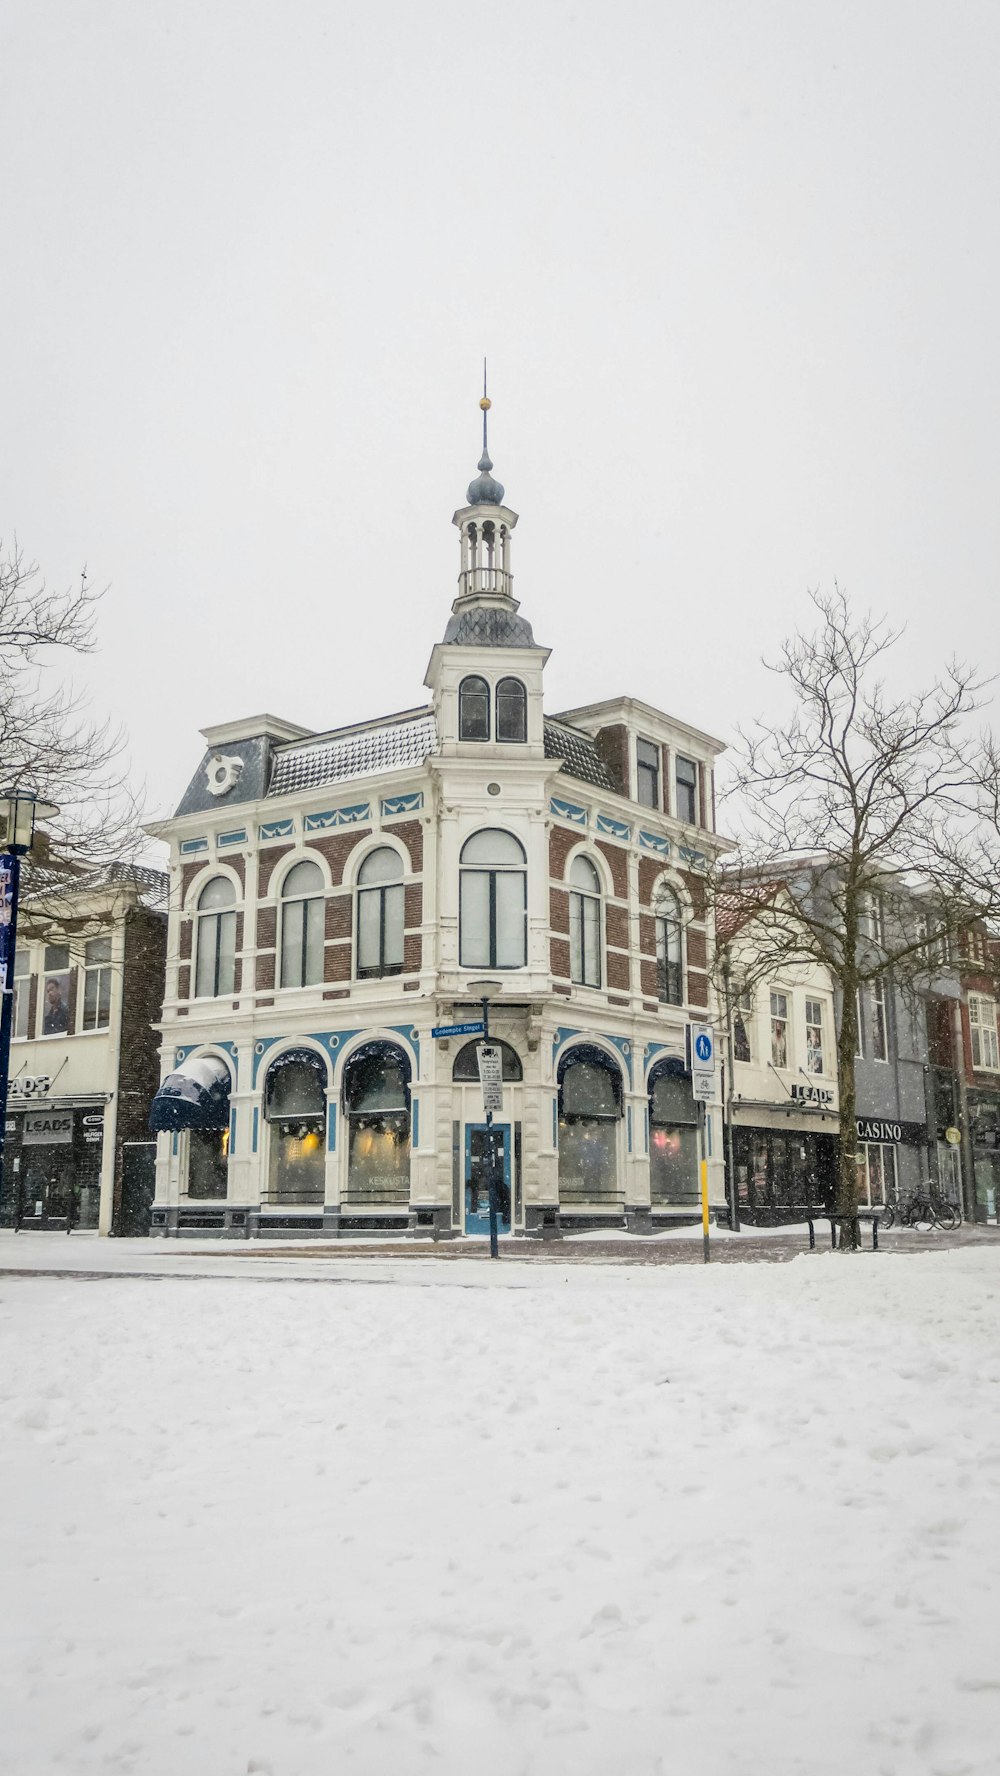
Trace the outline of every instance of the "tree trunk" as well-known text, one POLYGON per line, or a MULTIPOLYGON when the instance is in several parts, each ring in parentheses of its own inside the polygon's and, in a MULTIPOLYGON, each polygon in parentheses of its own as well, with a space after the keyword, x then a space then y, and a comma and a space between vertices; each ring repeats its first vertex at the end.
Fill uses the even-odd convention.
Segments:
POLYGON ((843 996, 838 1048, 839 1137, 835 1210, 840 1226, 840 1250, 847 1251, 859 1250, 856 1109, 855 1063, 858 1045, 858 984, 852 970, 846 970, 841 984, 843 996))

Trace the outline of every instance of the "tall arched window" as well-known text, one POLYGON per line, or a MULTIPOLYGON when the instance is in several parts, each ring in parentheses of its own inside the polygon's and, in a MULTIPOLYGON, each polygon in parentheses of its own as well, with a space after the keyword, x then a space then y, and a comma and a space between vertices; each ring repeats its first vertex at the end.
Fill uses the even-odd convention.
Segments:
POLYGON ((236 916, 235 908, 236 894, 234 886, 227 877, 220 876, 211 879, 202 890, 198 900, 195 995, 199 998, 224 996, 233 993, 235 986, 236 916))
POLYGON ((593 863, 580 853, 574 860, 570 872, 569 916, 570 928, 571 978, 574 984, 601 987, 601 912, 600 879, 593 863))
MULTIPOLYGON (((480 1045, 477 1039, 463 1045, 456 1057, 453 1068, 453 1081, 463 1083, 479 1083, 479 1077, 477 1053, 480 1045)), ((511 1045, 492 1037, 491 1044, 501 1049, 502 1079, 504 1083, 520 1082, 523 1078, 523 1070, 520 1058, 511 1045)))
POLYGON ((496 737, 499 742, 526 742, 527 711, 526 706, 526 692, 524 684, 515 678, 505 677, 498 682, 496 690, 496 737))
POLYGON ((378 977, 402 972, 404 959, 404 889, 402 881, 403 867, 398 854, 389 847, 380 847, 365 858, 359 871, 357 901, 357 978, 378 977))
POLYGON ((324 880, 321 868, 314 860, 304 859, 291 868, 281 885, 281 960, 280 983, 282 987, 300 987, 320 982, 323 977, 324 913, 324 880))
POLYGON ((622 1084, 620 1070, 609 1056, 595 1047, 580 1045, 570 1050, 559 1066, 558 1178, 561 1203, 600 1203, 619 1200, 618 1167, 618 1127, 622 1114, 622 1084))
POLYGON ((526 964, 526 881, 525 852, 516 838, 500 829, 483 829, 466 841, 461 854, 460 887, 460 966, 504 969, 522 967, 526 964))
POLYGON ((478 676, 469 676, 462 681, 459 691, 459 738, 463 741, 488 741, 490 737, 490 688, 486 680, 478 676))
POLYGON ((349 1058, 344 1071, 344 1109, 348 1124, 348 1167, 347 1200, 351 1205, 375 1207, 408 1204, 409 1198, 410 1137, 410 1064, 404 1051, 391 1043, 375 1042, 366 1045, 349 1058))
POLYGON ((652 1205, 694 1205, 699 1199, 697 1112, 692 1092, 690 1076, 685 1074, 679 1061, 670 1058, 653 1066, 649 1079, 650 1161, 650 1187, 652 1205))
POLYGON ((682 924, 680 903, 674 891, 664 883, 657 891, 654 905, 656 944, 658 999, 663 1003, 678 1005, 683 1003, 682 924))
POLYGON ((281 1055, 268 1070, 264 1093, 264 1117, 269 1126, 269 1151, 267 1200, 272 1203, 320 1204, 324 1201, 326 1088, 327 1072, 323 1059, 311 1049, 297 1049, 281 1055))

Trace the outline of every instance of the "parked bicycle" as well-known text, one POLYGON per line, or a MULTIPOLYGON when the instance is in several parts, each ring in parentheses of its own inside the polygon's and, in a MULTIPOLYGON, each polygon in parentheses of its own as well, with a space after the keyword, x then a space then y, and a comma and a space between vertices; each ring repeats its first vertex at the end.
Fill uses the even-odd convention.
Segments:
POLYGON ((926 1232, 938 1228, 943 1231, 952 1231, 959 1225, 961 1217, 957 1209, 950 1201, 937 1196, 926 1194, 904 1201, 888 1202, 875 1210, 881 1227, 887 1229, 896 1225, 926 1232))

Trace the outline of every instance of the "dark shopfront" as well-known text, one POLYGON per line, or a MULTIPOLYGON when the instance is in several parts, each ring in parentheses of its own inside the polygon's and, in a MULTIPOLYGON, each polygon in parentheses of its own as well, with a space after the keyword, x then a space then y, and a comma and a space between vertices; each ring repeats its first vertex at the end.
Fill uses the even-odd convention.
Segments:
POLYGON ((836 1181, 837 1138, 835 1133, 820 1132, 814 1129, 736 1126, 733 1131, 734 1162, 741 1214, 751 1221, 755 1213, 806 1203, 818 1209, 832 1205, 836 1181))
POLYGON ((18 1218, 21 1226, 65 1230, 68 1224, 81 1229, 97 1229, 99 1214, 104 1108, 94 1103, 83 1105, 32 1104, 30 1108, 8 1112, 0 1224, 11 1227, 18 1218))

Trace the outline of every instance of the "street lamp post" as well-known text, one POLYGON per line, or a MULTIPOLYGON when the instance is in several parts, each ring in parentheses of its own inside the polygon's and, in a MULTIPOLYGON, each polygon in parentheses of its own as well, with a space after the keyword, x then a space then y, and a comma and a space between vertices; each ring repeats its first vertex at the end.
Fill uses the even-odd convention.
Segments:
MULTIPOLYGON (((493 1130, 493 1112, 491 1108, 485 1111, 487 1131, 487 1172, 489 1207, 490 1251, 491 1260, 499 1258, 498 1231, 497 1172, 493 1130)), ((490 1038, 489 1025, 489 1002, 502 992, 502 983, 494 980, 481 980, 470 983, 473 991, 479 994, 482 1007, 483 1029, 483 1043, 488 1043, 490 1038)))
POLYGON ((13 791, 0 796, 0 1198, 2 1202, 9 1079, 10 1046, 12 1037, 14 977, 21 858, 33 848, 36 818, 52 818, 59 810, 33 796, 13 791))

